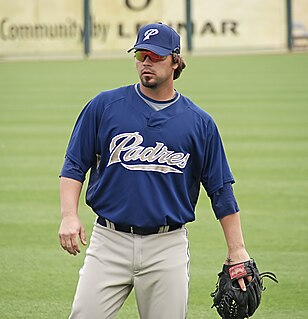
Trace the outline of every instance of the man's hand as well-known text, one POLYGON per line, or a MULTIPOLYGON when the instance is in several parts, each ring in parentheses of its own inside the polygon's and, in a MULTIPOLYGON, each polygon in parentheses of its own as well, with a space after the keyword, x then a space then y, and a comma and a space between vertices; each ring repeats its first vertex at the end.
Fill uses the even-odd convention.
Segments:
MULTIPOLYGON (((225 264, 231 266, 238 263, 243 262, 250 260, 250 258, 245 248, 243 247, 242 247, 238 249, 229 250, 227 259, 226 260, 225 264)), ((246 284, 247 284, 252 281, 252 276, 246 276, 248 277, 240 278, 238 279, 238 283, 242 291, 246 291, 246 284)))
POLYGON ((83 245, 87 245, 85 232, 84 228, 77 215, 71 216, 70 215, 62 218, 62 219, 59 231, 59 238, 61 246, 65 250, 69 253, 75 256, 80 252, 78 236, 83 245))

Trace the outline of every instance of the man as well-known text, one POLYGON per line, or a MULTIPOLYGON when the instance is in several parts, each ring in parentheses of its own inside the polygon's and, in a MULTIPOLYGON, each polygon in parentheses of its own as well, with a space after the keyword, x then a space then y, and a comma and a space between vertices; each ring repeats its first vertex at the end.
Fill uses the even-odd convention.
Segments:
MULTIPOLYGON (((233 177, 229 168, 217 128, 212 118, 204 111, 174 89, 174 79, 178 78, 186 65, 180 55, 180 37, 173 29, 162 23, 141 26, 135 45, 131 50, 135 51, 136 67, 141 83, 101 93, 88 103, 78 118, 67 149, 65 161, 61 174, 60 189, 62 220, 59 232, 61 246, 71 254, 75 255, 80 252, 78 240, 86 246, 86 235, 78 214, 78 202, 86 172, 91 169, 86 198, 87 203, 98 216, 96 220, 77 288, 70 318, 79 319, 105 319, 114 318, 134 286, 140 319, 186 319, 189 281, 189 258, 187 234, 185 224, 195 219, 194 211, 201 183, 211 199, 213 209, 223 228, 228 248, 226 263, 231 264, 249 260, 249 256, 245 248, 241 230, 239 211, 232 189, 233 177)), ((245 290, 244 279, 239 279, 240 287, 245 290)))

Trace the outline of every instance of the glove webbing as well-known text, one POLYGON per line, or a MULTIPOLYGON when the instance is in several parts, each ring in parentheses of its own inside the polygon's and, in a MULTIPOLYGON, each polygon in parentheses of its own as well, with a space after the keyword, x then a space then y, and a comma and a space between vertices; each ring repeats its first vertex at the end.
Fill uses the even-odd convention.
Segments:
POLYGON ((264 278, 268 278, 277 283, 278 283, 278 282, 277 278, 275 274, 271 272, 262 272, 264 273, 260 273, 261 286, 263 291, 267 288, 263 286, 263 280, 264 278))

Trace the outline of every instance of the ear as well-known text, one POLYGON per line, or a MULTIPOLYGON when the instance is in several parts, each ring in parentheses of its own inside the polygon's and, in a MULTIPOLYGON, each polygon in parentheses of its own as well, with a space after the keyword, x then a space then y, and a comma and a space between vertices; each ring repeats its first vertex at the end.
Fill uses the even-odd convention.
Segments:
POLYGON ((172 67, 174 71, 178 68, 179 64, 177 63, 175 64, 173 64, 172 67))
POLYGON ((172 56, 172 60, 173 64, 172 66, 175 71, 178 67, 179 65, 179 58, 177 54, 175 53, 173 53, 172 56))

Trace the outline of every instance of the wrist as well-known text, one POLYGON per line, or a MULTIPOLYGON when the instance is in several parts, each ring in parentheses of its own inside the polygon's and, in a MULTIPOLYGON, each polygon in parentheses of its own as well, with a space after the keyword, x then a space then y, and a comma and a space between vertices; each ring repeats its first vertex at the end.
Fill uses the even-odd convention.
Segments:
POLYGON ((243 247, 239 247, 235 249, 228 250, 227 256, 225 262, 227 264, 234 264, 246 261, 250 259, 250 257, 244 246, 243 247))
POLYGON ((62 219, 69 218, 79 217, 78 216, 78 212, 73 210, 61 210, 61 213, 62 219))

